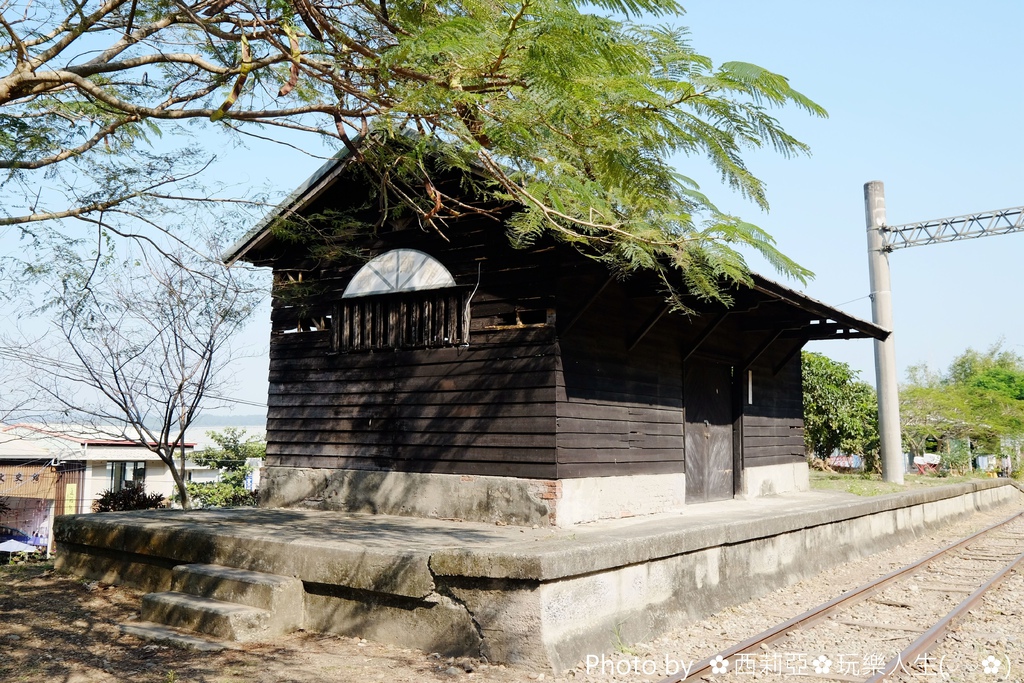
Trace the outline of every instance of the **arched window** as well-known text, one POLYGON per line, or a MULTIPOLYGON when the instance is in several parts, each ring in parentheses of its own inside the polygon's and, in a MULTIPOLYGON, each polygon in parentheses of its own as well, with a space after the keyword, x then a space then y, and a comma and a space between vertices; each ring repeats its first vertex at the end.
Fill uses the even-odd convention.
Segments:
POLYGON ((411 249, 395 249, 375 257, 365 264, 350 281, 343 294, 343 298, 352 298, 372 295, 446 288, 455 286, 455 282, 448 270, 438 261, 422 251, 411 249))
POLYGON ((469 342, 469 298, 471 293, 467 287, 458 287, 450 273, 439 261, 425 253, 414 249, 396 249, 377 256, 359 269, 344 290, 335 318, 339 322, 334 328, 334 346, 340 352, 455 346, 469 342))

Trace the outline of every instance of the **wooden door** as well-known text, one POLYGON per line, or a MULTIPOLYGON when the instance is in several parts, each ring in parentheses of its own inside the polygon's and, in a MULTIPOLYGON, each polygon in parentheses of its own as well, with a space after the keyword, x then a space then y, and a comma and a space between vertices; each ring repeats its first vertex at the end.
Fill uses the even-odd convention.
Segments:
POLYGON ((685 449, 686 503, 699 503, 732 498, 734 494, 732 392, 731 367, 726 365, 697 361, 687 364, 684 371, 685 449))

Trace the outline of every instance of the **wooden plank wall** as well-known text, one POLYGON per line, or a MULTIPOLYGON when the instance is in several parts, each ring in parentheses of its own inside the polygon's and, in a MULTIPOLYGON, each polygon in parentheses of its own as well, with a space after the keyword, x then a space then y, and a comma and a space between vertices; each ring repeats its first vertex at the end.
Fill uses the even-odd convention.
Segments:
POLYGON ((746 467, 753 467, 804 461, 802 382, 800 354, 796 354, 775 376, 770 364, 758 364, 753 367, 753 404, 747 404, 747 382, 743 381, 743 416, 742 420, 744 463, 746 467))
POLYGON ((268 423, 268 465, 555 478, 555 406, 557 346, 553 324, 553 261, 541 250, 510 250, 503 232, 490 223, 465 221, 447 243, 418 229, 383 234, 372 253, 403 247, 420 249, 441 261, 451 272, 460 288, 480 285, 472 299, 469 346, 332 353, 330 321, 317 330, 359 265, 305 271, 302 284, 316 296, 274 300, 268 423))
MULTIPOLYGON (((466 219, 447 232, 448 242, 429 232, 413 229, 380 234, 369 255, 400 247, 419 249, 439 259, 451 272, 458 286, 473 289, 469 347, 332 352, 333 314, 344 287, 361 263, 322 269, 298 257, 278 259, 279 286, 306 296, 274 298, 268 425, 268 465, 498 475, 547 479, 685 472, 682 353, 715 317, 714 312, 692 318, 666 314, 630 349, 664 301, 655 283, 611 282, 581 316, 576 315, 609 278, 604 267, 566 249, 543 245, 523 250, 510 249, 505 236, 491 221, 466 219), (562 326, 575 319, 571 329, 563 334, 562 326)), ((774 377, 767 358, 755 367, 755 404, 744 407, 742 441, 745 467, 800 461, 803 457, 799 355, 774 377)), ((739 314, 730 317, 700 349, 734 363, 750 354, 766 333, 744 333, 739 314)))
MULTIPOLYGON (((561 371, 556 407, 558 422, 557 447, 558 477, 563 478, 683 472, 682 372, 678 339, 672 325, 656 325, 633 350, 628 349, 631 339, 651 315, 647 309, 660 305, 659 296, 638 306, 619 283, 611 283, 564 336, 560 337, 561 371)), ((581 308, 608 276, 600 271, 584 277, 569 272, 560 282, 559 313, 564 319, 581 308)))

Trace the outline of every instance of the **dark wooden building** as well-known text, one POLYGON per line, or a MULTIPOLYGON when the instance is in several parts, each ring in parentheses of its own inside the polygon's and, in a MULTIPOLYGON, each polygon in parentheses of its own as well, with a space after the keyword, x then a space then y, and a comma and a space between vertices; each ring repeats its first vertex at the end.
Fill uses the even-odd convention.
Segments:
POLYGON ((263 504, 557 525, 677 509, 686 504, 795 490, 808 486, 803 442, 800 350, 809 340, 885 337, 888 332, 762 277, 735 291, 731 308, 693 301, 697 316, 671 314, 654 278, 639 274, 619 281, 602 265, 554 241, 515 250, 494 220, 465 218, 452 224, 443 237, 417 226, 387 222, 359 245, 372 259, 324 258, 313 245, 279 238, 273 224, 294 215, 312 215, 364 201, 365 189, 347 178, 345 158, 330 161, 224 256, 274 268, 267 463, 263 478, 263 504))

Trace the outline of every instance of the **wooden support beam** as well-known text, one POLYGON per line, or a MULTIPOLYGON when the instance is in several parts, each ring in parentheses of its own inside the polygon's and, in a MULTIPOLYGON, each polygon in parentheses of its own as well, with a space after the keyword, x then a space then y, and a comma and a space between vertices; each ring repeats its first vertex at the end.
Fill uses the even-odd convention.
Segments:
POLYGON ((801 338, 794 346, 773 369, 773 377, 778 375, 778 374, 793 358, 793 357, 799 353, 807 342, 807 339, 801 338))
POLYGON ((658 306, 657 308, 638 331, 627 345, 627 351, 631 351, 648 333, 654 326, 670 309, 670 305, 666 302, 658 306))
POLYGON ((818 340, 864 338, 869 337, 866 334, 848 326, 836 323, 829 323, 827 324, 811 325, 799 330, 783 330, 783 336, 790 339, 797 338, 803 338, 807 340, 818 340))
POLYGON ((829 320, 821 319, 797 318, 780 318, 782 317, 762 320, 746 321, 742 324, 741 328, 744 332, 751 331, 772 331, 780 329, 789 330, 793 330, 820 324, 828 324, 829 320))
POLYGON ((756 349, 754 353, 745 360, 738 370, 737 375, 744 375, 762 354, 769 349, 775 341, 783 334, 784 330, 778 330, 773 333, 756 349))
POLYGON ((559 334, 567 334, 570 329, 575 325, 614 279, 614 275, 610 275, 586 300, 582 306, 563 328, 559 332, 559 334))
POLYGON ((695 341, 688 347, 683 347, 682 360, 685 363, 711 335, 726 318, 731 311, 727 310, 718 314, 698 335, 695 341))
POLYGON ((743 418, 744 414, 745 378, 739 373, 734 373, 731 383, 732 394, 733 426, 732 434, 733 440, 733 493, 734 497, 742 493, 743 473, 745 464, 744 453, 744 429, 743 418))

